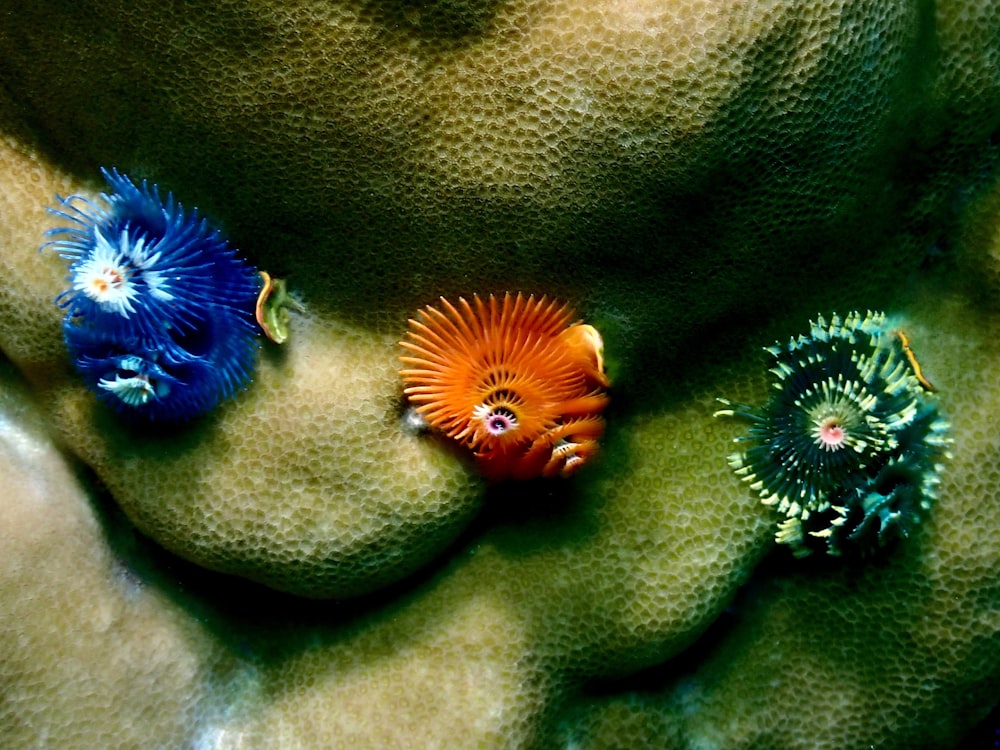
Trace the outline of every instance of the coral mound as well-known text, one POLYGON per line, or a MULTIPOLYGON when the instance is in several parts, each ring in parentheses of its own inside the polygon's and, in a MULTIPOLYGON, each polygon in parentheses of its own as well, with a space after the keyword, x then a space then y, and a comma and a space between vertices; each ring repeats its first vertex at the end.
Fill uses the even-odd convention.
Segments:
POLYGON ((859 0, 733 2, 640 0, 263 0, 181 4, 134 0, 4 2, 0 38, 0 345, 15 371, 3 372, 0 541, 0 743, 6 747, 767 747, 952 747, 1000 695, 998 503, 1000 200, 980 198, 995 183, 1000 155, 1000 2, 894 3, 859 0), (251 263, 284 278, 303 311, 290 310, 285 348, 264 347, 253 387, 184 429, 139 433, 97 409, 67 360, 54 298, 64 287, 65 264, 37 248, 54 194, 96 196, 100 163, 165 186, 219 224, 251 263), (889 309, 902 321, 955 438, 931 513, 895 551, 856 565, 822 556, 773 567, 773 517, 726 466, 735 422, 712 418, 716 395, 762 405, 770 388, 758 346, 797 330, 816 310, 889 309), (412 430, 396 360, 408 317, 429 299, 519 288, 565 301, 602 334, 612 394, 599 459, 566 481, 486 485, 455 451, 412 430))

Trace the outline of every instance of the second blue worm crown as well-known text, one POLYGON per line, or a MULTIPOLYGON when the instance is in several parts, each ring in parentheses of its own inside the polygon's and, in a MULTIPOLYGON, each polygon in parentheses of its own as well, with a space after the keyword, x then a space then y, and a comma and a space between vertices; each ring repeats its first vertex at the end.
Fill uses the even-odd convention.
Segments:
POLYGON ((155 421, 179 422, 201 415, 248 383, 255 364, 259 330, 254 321, 254 310, 262 284, 257 270, 239 257, 222 236, 193 210, 186 213, 170 192, 163 200, 156 185, 137 184, 114 169, 101 169, 111 191, 100 195, 102 206, 80 195, 63 198, 49 212, 68 223, 46 231, 49 246, 70 262, 69 287, 56 301, 67 311, 62 328, 70 355, 86 382, 102 401, 124 415, 155 421))

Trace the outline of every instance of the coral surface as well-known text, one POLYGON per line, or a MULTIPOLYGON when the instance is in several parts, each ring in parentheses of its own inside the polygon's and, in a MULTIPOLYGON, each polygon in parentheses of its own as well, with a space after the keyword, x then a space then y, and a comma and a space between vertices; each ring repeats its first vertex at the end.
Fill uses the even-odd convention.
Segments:
POLYGON ((938 3, 813 0, 801 3, 634 0, 295 0, 186 4, 82 0, 0 1, 0 347, 9 363, 0 373, 0 469, 6 485, 0 517, 0 743, 5 747, 767 747, 953 747, 1000 694, 999 467, 1000 251, 1000 2, 975 0, 938 3), (100 164, 154 181, 220 225, 251 263, 286 279, 296 302, 283 348, 265 345, 251 387, 195 425, 163 432, 119 424, 74 374, 60 334, 64 263, 39 250, 55 194, 98 194, 100 164), (763 404, 769 388, 759 348, 800 329, 818 310, 883 309, 902 322, 955 437, 932 511, 917 529, 864 564, 792 559, 772 547, 772 517, 725 463, 738 425, 712 417, 717 396, 763 404), (612 393, 600 455, 569 480, 486 487, 463 456, 407 422, 396 345, 415 310, 440 298, 521 291, 565 300, 602 333, 612 393))

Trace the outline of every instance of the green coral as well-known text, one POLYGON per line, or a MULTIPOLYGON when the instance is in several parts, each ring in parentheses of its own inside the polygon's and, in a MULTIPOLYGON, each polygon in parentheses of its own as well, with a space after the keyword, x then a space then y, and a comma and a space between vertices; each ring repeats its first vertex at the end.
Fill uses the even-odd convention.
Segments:
MULTIPOLYGON (((191 8, 159 2, 57 1, 6 7, 0 37, 0 186, 0 346, 18 372, 4 370, 0 595, 0 736, 7 747, 296 746, 606 747, 952 745, 995 699, 1000 687, 996 431, 1000 200, 978 198, 996 179, 1000 94, 1000 4, 992 2, 886 4, 872 1, 737 4, 637 2, 223 2, 191 8), (66 364, 53 303, 65 270, 35 252, 53 194, 85 192, 99 163, 155 179, 218 221, 255 263, 286 279, 305 310, 291 314, 289 342, 263 357, 255 385, 198 429, 141 441, 95 414, 66 364), (872 565, 776 569, 769 562, 773 520, 725 465, 733 424, 711 418, 715 394, 761 404, 769 391, 758 343, 784 336, 817 310, 871 308, 898 313, 952 423, 953 454, 925 523, 872 565), (603 332, 614 389, 601 459, 567 483, 485 488, 458 456, 407 427, 396 359, 407 317, 436 298, 511 290, 564 298, 603 332)), ((860 500, 877 517, 894 513, 873 496, 860 500)))

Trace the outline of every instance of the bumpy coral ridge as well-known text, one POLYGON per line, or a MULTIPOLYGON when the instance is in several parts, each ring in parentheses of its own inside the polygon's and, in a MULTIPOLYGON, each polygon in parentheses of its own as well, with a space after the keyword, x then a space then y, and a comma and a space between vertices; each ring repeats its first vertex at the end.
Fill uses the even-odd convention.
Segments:
POLYGON ((477 528, 446 567, 363 607, 302 605, 187 568, 163 554, 116 554, 146 566, 83 566, 86 554, 111 559, 103 527, 67 524, 67 493, 25 515, 0 514, 13 544, 5 544, 5 609, 3 738, 10 747, 181 746, 756 746, 768 748, 950 745, 997 695, 996 430, 991 427, 996 351, 997 210, 979 219, 984 261, 947 230, 994 169, 1000 91, 997 2, 926 3, 486 2, 220 2, 209 5, 54 1, 7 8, 0 34, 4 136, 0 201, 0 345, 28 378, 69 446, 90 463, 143 527, 174 548, 304 590, 367 590, 419 540, 431 557, 453 536, 433 533, 442 511, 477 508, 480 489, 451 457, 398 437, 394 344, 410 311, 427 299, 471 289, 533 288, 570 300, 604 333, 617 393, 602 467, 558 496, 520 498, 477 528), (68 380, 52 300, 64 271, 33 253, 52 194, 89 190, 52 164, 87 176, 101 163, 120 163, 169 185, 224 223, 254 261, 290 278, 310 313, 294 320, 296 348, 262 366, 263 393, 236 400, 207 430, 136 456, 134 443, 94 421, 68 380), (769 543, 769 521, 720 460, 730 434, 710 414, 716 392, 753 404, 767 396, 752 343, 782 335, 818 309, 897 309, 917 342, 954 424, 956 459, 943 478, 938 509, 900 556, 858 578, 845 570, 829 586, 804 574, 762 601, 762 615, 734 606, 732 646, 713 652, 705 640, 674 661, 720 613, 769 543), (335 587, 323 580, 324 556, 294 553, 333 528, 361 542, 330 568, 348 576, 335 587), (587 683, 657 663, 667 672, 668 694, 602 681, 596 698, 587 683), (970 272, 952 284, 916 290, 913 277, 939 276, 954 262, 970 272), (394 541, 391 532, 421 498, 431 502, 427 514, 394 541), (50 148, 26 159, 35 135, 50 148), (951 318, 937 306, 970 304, 951 318))

